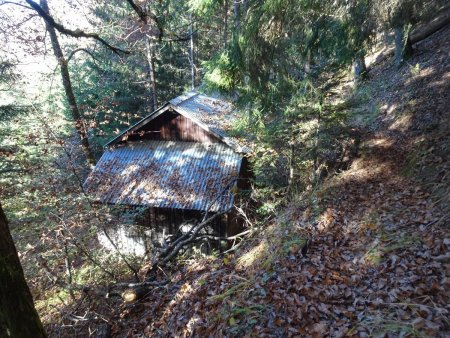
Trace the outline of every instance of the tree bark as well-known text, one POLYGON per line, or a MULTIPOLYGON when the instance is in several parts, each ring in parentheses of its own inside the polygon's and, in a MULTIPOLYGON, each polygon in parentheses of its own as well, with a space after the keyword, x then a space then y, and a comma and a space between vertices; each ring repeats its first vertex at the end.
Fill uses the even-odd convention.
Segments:
POLYGON ((33 337, 39 338, 46 337, 44 329, 34 306, 32 296, 24 277, 23 271, 9 229, 6 217, 0 203, 0 302, 0 337, 7 337, 22 338, 33 337))
POLYGON ((366 67, 364 55, 359 55, 361 56, 357 56, 354 62, 354 78, 355 80, 359 80, 365 78, 367 73, 367 69, 366 67))
MULTIPOLYGON (((94 157, 91 150, 84 125, 78 107, 74 94, 72 86, 67 62, 61 49, 55 29, 51 24, 46 21, 46 29, 49 34, 54 54, 58 61, 60 68, 63 85, 70 110, 72 118, 75 123, 75 127, 80 137, 82 146, 89 164, 94 166, 95 162, 94 157)), ((47 0, 40 0, 40 5, 44 12, 49 16, 49 10, 47 0)))
POLYGON ((195 88, 195 73, 196 75, 195 69, 195 65, 194 46, 194 38, 193 33, 194 31, 193 26, 192 15, 191 14, 190 19, 191 23, 189 33, 190 31, 190 48, 191 76, 191 89, 194 90, 195 88))
POLYGON ((420 27, 416 28, 414 32, 410 35, 410 39, 412 43, 418 42, 428 37, 449 24, 450 24, 450 9, 447 10, 432 20, 432 21, 425 24, 420 27))
POLYGON ((156 79, 154 58, 153 44, 150 37, 146 36, 145 40, 146 42, 146 46, 147 60, 149 68, 149 83, 151 92, 152 104, 152 111, 155 111, 157 108, 157 94, 156 79))
MULTIPOLYGON (((149 69, 149 85, 151 93, 152 102, 151 107, 154 112, 157 108, 157 93, 156 78, 155 63, 154 48, 153 43, 150 36, 146 34, 145 38, 145 42, 147 61, 149 69)), ((136 12, 145 28, 148 28, 149 24, 148 20, 150 16, 157 26, 159 31, 158 36, 161 40, 163 33, 163 28, 160 22, 156 16, 149 11, 144 10, 144 8, 135 3, 133 0, 127 0, 135 12, 136 12)))
POLYGON ((224 3, 224 12, 223 25, 224 29, 223 36, 223 47, 226 47, 228 39, 228 0, 225 0, 224 3))
POLYGON ((240 28, 240 6, 241 0, 234 0, 233 4, 234 14, 234 29, 236 34, 239 34, 240 28))
POLYGON ((307 51, 307 52, 304 65, 304 69, 305 73, 310 74, 311 70, 311 52, 309 48, 307 51))
POLYGON ((405 27, 396 27, 394 28, 395 38, 395 61, 397 66, 399 66, 407 59, 413 54, 413 50, 411 41, 408 33, 405 39, 404 28, 405 27))

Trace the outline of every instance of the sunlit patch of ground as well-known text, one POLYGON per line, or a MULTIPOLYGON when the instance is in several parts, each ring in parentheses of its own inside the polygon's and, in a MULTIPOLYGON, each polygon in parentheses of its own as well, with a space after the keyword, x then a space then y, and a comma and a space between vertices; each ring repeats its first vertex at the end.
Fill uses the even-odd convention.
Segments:
MULTIPOLYGON (((27 276, 37 297, 37 306, 52 336, 85 336, 94 331, 99 322, 110 322, 115 336, 142 337, 183 336, 316 336, 447 336, 450 331, 449 314, 450 277, 449 270, 450 234, 448 230, 448 138, 440 130, 442 123, 436 111, 449 104, 442 95, 450 80, 448 68, 438 69, 433 65, 443 63, 432 54, 422 54, 411 60, 412 65, 419 64, 417 71, 406 66, 399 71, 388 62, 376 69, 367 84, 365 115, 359 126, 367 126, 359 156, 348 169, 326 182, 318 192, 308 192, 308 201, 296 200, 277 216, 270 227, 254 234, 243 248, 227 256, 192 260, 180 259, 178 263, 158 273, 159 278, 170 279, 170 283, 153 288, 146 297, 133 304, 123 304, 119 298, 91 298, 77 293, 75 302, 67 292, 61 292, 38 265, 28 246, 43 245, 39 249, 54 272, 64 277, 63 245, 58 245, 59 217, 66 221, 75 237, 83 235, 88 218, 63 214, 68 206, 81 210, 85 207, 70 191, 47 190, 54 182, 30 185, 30 180, 20 180, 20 188, 27 192, 21 198, 11 199, 13 184, 8 187, 6 204, 27 276), (419 181, 417 172, 425 172, 428 181, 419 181), (56 215, 45 213, 46 207, 56 215), (30 227, 36 227, 30 235, 30 227)), ((112 278, 73 254, 74 280, 80 283, 107 281, 112 278)), ((105 256, 104 265, 119 276, 129 274, 120 258, 105 256)), ((433 43, 448 48, 449 29, 435 38, 433 43)), ((44 168, 32 174, 48 175, 44 168)))
POLYGON ((389 126, 389 130, 400 132, 405 132, 411 128, 412 126, 411 116, 409 115, 403 115, 397 119, 389 126))
MULTIPOLYGON (((445 210, 439 207, 442 199, 448 198, 429 188, 445 184, 445 160, 440 149, 446 149, 445 139, 435 129, 424 132, 439 115, 433 108, 433 101, 440 100, 438 87, 447 86, 448 76, 434 66, 442 61, 431 54, 420 54, 410 62, 421 66, 411 69, 407 65, 399 71, 388 62, 374 70, 375 77, 366 84, 369 88, 364 99, 374 101, 365 108, 365 115, 359 126, 366 124, 368 130, 362 141, 359 158, 355 159, 348 169, 331 178, 317 191, 311 191, 306 200, 295 200, 277 216, 277 224, 255 235, 248 246, 225 260, 216 260, 214 274, 184 275, 181 280, 197 279, 199 287, 191 280, 189 290, 180 304, 175 304, 156 328, 146 331, 146 335, 253 336, 403 336, 446 336, 450 330, 448 255, 450 247, 450 234, 445 226, 446 218, 445 210), (423 167, 428 173, 432 167, 440 168, 425 185, 414 174, 423 167), (312 239, 304 251, 305 237, 312 239), (430 95, 427 84, 436 89, 430 95)), ((445 38, 437 35, 433 43, 447 43, 445 38)), ((442 36, 450 34, 448 30, 442 36)))

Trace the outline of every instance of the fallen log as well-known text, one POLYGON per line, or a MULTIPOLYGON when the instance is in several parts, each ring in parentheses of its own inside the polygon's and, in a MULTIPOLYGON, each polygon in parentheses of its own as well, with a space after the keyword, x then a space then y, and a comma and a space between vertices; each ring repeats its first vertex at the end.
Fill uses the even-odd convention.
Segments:
MULTIPOLYGON (((411 44, 415 44, 421 41, 435 33, 450 24, 450 9, 448 9, 426 24, 423 24, 416 28, 410 33, 409 38, 411 44)), ((395 47, 390 47, 384 52, 380 53, 372 63, 367 68, 367 72, 371 71, 374 67, 391 56, 395 54, 395 47)))
POLYGON ((413 44, 423 40, 441 29, 450 24, 450 9, 448 9, 439 15, 431 21, 425 25, 425 24, 418 27, 410 34, 410 39, 413 44))

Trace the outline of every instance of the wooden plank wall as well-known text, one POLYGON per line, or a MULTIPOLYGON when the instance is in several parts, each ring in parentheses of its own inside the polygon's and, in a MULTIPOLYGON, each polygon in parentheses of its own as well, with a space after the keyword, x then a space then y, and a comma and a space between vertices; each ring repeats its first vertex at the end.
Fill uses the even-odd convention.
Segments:
POLYGON ((141 128, 128 138, 132 141, 141 140, 155 140, 178 141, 198 142, 207 143, 217 143, 222 141, 199 126, 191 120, 173 111, 167 111, 160 115, 141 128))

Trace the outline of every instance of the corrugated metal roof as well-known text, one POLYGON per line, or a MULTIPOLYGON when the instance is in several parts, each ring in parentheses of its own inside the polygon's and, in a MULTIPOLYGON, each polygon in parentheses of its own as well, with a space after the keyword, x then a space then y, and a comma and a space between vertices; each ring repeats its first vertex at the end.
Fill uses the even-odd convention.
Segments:
POLYGON ((221 138, 226 143, 240 152, 249 152, 249 149, 238 139, 227 135, 227 131, 231 129, 233 123, 239 117, 234 110, 232 104, 226 101, 203 95, 193 91, 194 92, 189 92, 169 101, 172 105, 176 107, 175 110, 192 119, 203 127, 221 138))
POLYGON ((129 142, 121 147, 107 149, 86 181, 85 188, 96 199, 104 203, 147 206, 165 208, 173 208, 206 211, 226 211, 232 207, 234 201, 234 197, 231 191, 232 183, 238 176, 242 160, 241 156, 225 145, 217 143, 211 144, 188 142, 153 141, 129 142), (209 205, 215 201, 214 206, 209 205))
POLYGON ((137 123, 120 134, 104 146, 109 146, 122 139, 124 135, 131 132, 135 132, 144 125, 148 123, 153 119, 170 108, 191 119, 200 126, 218 137, 231 147, 236 151, 244 153, 250 152, 249 147, 241 140, 234 137, 230 137, 227 133, 231 128, 233 123, 238 117, 237 113, 234 110, 232 104, 226 101, 207 96, 194 91, 179 96, 171 100, 156 111, 145 117, 137 123))

